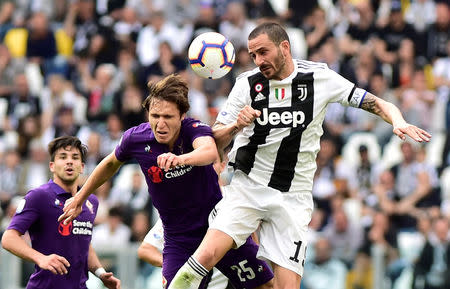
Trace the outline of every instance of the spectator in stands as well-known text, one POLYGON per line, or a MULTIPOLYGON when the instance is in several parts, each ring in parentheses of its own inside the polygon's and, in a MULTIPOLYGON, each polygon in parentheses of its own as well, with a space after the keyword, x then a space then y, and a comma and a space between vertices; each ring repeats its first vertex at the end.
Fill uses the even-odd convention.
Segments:
POLYGON ((345 212, 341 207, 334 210, 330 223, 323 228, 323 236, 327 239, 332 241, 331 248, 332 246, 332 256, 337 258, 346 264, 349 269, 352 265, 358 250, 362 244, 363 238, 363 232, 360 224, 350 222, 345 212))
POLYGON ((241 35, 247 35, 256 27, 255 23, 247 18, 244 4, 240 2, 229 2, 227 6, 226 13, 219 27, 219 32, 231 41, 235 48, 240 47, 246 47, 248 41, 241 35))
POLYGON ((0 206, 4 212, 9 203, 12 198, 17 195, 24 193, 19 191, 20 183, 20 179, 22 172, 21 158, 18 152, 13 149, 9 149, 4 154, 4 162, 0 166, 0 206))
POLYGON ((141 104, 143 100, 143 94, 141 90, 137 86, 133 85, 127 85, 124 90, 121 97, 121 104, 119 108, 118 114, 123 123, 123 129, 126 130, 141 123, 146 121, 146 114, 142 108, 141 104))
POLYGON ((253 21, 258 20, 258 21, 267 20, 272 19, 270 20, 275 20, 278 16, 272 6, 271 1, 267 0, 246 0, 245 2, 244 0, 245 9, 247 16, 247 18, 253 20, 253 21))
POLYGON ((356 54, 357 54, 362 45, 366 45, 376 34, 376 29, 374 21, 375 19, 375 13, 372 6, 371 1, 360 1, 355 4, 355 8, 358 14, 354 19, 350 19, 350 23, 344 36, 339 39, 339 50, 347 57, 351 57, 356 54))
POLYGON ((122 121, 117 113, 113 112, 115 113, 110 113, 107 117, 106 122, 106 126, 104 130, 101 130, 101 135, 102 145, 100 148, 100 154, 104 156, 108 155, 118 144, 123 134, 123 126, 122 121))
POLYGON ((31 115, 40 118, 42 113, 40 99, 36 96, 31 94, 29 87, 29 83, 27 78, 25 74, 16 74, 14 81, 14 89, 12 93, 9 97, 8 107, 7 112, 7 119, 5 125, 6 129, 10 129, 14 130, 18 128, 19 121, 26 116, 31 115))
POLYGON ((436 92, 427 88, 427 85, 424 71, 418 67, 413 73, 411 81, 411 87, 403 91, 400 98, 400 108, 404 114, 406 120, 417 124, 427 130, 432 131, 432 121, 433 119, 432 114, 436 97, 436 92))
POLYGON ((131 235, 131 231, 129 227, 123 223, 123 210, 119 207, 111 207, 108 214, 107 221, 104 223, 95 226, 93 233, 91 242, 94 249, 106 248, 117 249, 126 248, 129 244, 129 240, 131 235))
POLYGON ((440 217, 433 221, 433 234, 427 239, 426 243, 414 268, 414 288, 437 289, 450 288, 450 250, 449 227, 449 220, 443 217, 440 217))
POLYGON ((162 41, 159 46, 159 55, 158 60, 153 63, 149 66, 144 68, 142 84, 146 85, 149 82, 156 82, 169 75, 173 73, 181 74, 185 74, 186 68, 186 61, 179 56, 175 55, 169 42, 166 41, 162 41))
POLYGON ((319 238, 314 245, 314 259, 305 263, 304 276, 302 280, 302 288, 309 289, 326 289, 330 288, 337 289, 342 289, 346 288, 347 267, 342 261, 337 258, 333 257, 332 240, 334 239, 319 238))
POLYGON ((426 32, 426 40, 423 42, 426 43, 426 56, 430 62, 434 61, 437 57, 444 57, 448 56, 448 51, 446 47, 449 40, 450 30, 450 7, 448 1, 440 1, 436 3, 436 19, 435 23, 428 28, 426 32))
POLYGON ((137 211, 133 214, 131 223, 130 228, 131 226, 131 231, 130 242, 136 242, 141 243, 150 229, 151 228, 150 223, 149 217, 146 210, 141 210, 141 211, 137 211))
POLYGON ((420 33, 424 32, 426 28, 433 24, 436 19, 436 5, 435 1, 429 0, 413 0, 410 4, 405 12, 405 21, 410 24, 414 26, 415 30, 420 33))

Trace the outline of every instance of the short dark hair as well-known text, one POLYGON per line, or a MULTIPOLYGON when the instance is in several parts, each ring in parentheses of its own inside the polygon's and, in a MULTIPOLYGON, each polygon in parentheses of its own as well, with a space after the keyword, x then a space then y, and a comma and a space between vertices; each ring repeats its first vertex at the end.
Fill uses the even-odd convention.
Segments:
POLYGON ((277 45, 286 40, 290 43, 289 37, 286 31, 280 24, 273 22, 266 22, 259 25, 255 28, 253 30, 248 36, 248 40, 251 40, 262 34, 267 34, 270 40, 277 45))
POLYGON ((176 104, 181 114, 186 113, 190 107, 188 99, 188 85, 184 79, 180 76, 176 74, 170 74, 161 80, 156 82, 149 82, 148 85, 149 90, 149 94, 145 100, 143 101, 142 106, 148 111, 150 110, 150 106, 153 99, 158 99, 168 101, 176 104))
POLYGON ((87 151, 87 146, 83 144, 82 144, 81 140, 76 137, 72 136, 62 136, 55 139, 48 144, 48 152, 50 156, 50 160, 54 162, 56 151, 61 148, 72 147, 76 148, 80 151, 82 162, 84 163, 86 159, 87 151))

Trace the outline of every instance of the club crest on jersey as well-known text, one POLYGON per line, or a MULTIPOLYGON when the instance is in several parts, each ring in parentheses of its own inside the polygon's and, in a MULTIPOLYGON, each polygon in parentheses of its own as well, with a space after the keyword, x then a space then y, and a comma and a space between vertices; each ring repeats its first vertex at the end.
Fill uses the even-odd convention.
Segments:
POLYGON ((88 200, 86 202, 86 206, 89 210, 91 213, 92 214, 94 214, 93 207, 92 203, 88 200))
POLYGON ((306 84, 298 84, 297 87, 298 94, 298 98, 300 101, 304 101, 308 95, 307 86, 306 84))
POLYGON ((261 92, 263 89, 263 85, 260 83, 256 83, 258 84, 255 84, 254 88, 256 92, 261 92))
POLYGON ((150 153, 152 152, 151 149, 150 145, 147 144, 145 148, 145 152, 150 153))
POLYGON ((150 179, 153 183, 161 183, 162 181, 163 174, 161 168, 160 168, 156 166, 153 166, 148 169, 147 173, 150 179))
POLYGON ((283 100, 285 97, 286 93, 286 89, 284 88, 275 88, 274 92, 275 94, 275 98, 278 100, 283 100))

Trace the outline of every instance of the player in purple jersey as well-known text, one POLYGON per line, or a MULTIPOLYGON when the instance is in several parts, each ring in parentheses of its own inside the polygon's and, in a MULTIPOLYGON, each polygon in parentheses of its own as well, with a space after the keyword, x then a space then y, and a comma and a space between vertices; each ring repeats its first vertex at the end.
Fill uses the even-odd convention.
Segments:
MULTIPOLYGON (((149 122, 131 128, 125 132, 115 150, 96 167, 82 188, 64 209, 65 213, 58 218, 68 223, 82 212, 81 203, 97 188, 115 173, 124 162, 133 159, 137 160, 145 176, 153 204, 158 211, 164 227, 163 280, 165 287, 169 284, 177 271, 189 258, 200 243, 208 228, 208 220, 210 213, 222 197, 218 182, 218 177, 212 164, 219 157, 210 126, 191 118, 185 118, 189 108, 187 83, 179 76, 171 75, 158 82, 149 85, 149 95, 143 103, 144 108, 149 112, 149 122)), ((270 288, 273 275, 266 263, 256 258, 257 246, 249 237, 241 249, 230 251, 216 266, 230 281, 237 288, 250 288, 263 287, 270 288)), ((209 272, 192 265, 206 275, 209 272)))
POLYGON ((51 159, 49 164, 50 170, 53 174, 53 179, 38 188, 31 190, 19 204, 16 213, 2 238, 2 247, 21 258, 36 263, 35 271, 31 276, 27 285, 27 289, 43 288, 50 289, 85 289, 89 271, 99 277, 107 288, 120 288, 120 280, 113 276, 113 273, 105 271, 90 243, 94 221, 98 206, 98 199, 94 196, 90 196, 83 204, 83 212, 69 223, 58 222, 57 218, 61 213, 65 202, 77 192, 78 177, 83 171, 86 152, 86 148, 77 137, 63 136, 54 140, 47 146, 51 159), (31 248, 21 236, 28 230, 31 240, 31 248))
POLYGON ((418 142, 429 141, 431 134, 406 122, 397 107, 358 87, 322 63, 293 59, 291 54, 289 38, 283 27, 276 23, 262 23, 248 35, 248 52, 258 67, 239 76, 213 128, 214 136, 219 148, 224 148, 234 137, 234 144, 229 155, 229 166, 234 172, 233 178, 228 186, 223 187, 224 197, 216 207, 217 213, 202 243, 189 260, 177 273, 169 289, 196 289, 202 276, 191 264, 209 271, 229 249, 239 247, 254 230, 259 227, 260 246, 257 256, 271 261, 274 274, 274 289, 296 289, 300 287, 306 251, 306 235, 313 208, 312 189, 317 153, 320 148, 320 138, 323 132, 322 125, 328 105, 333 103, 360 108, 377 115, 393 126, 393 132, 403 140, 408 136, 418 142))

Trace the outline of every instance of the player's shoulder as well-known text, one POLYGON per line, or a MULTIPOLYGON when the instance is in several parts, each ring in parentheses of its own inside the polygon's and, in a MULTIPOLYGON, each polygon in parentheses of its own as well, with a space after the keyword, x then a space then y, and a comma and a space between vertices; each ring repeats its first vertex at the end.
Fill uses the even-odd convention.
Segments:
POLYGON ((125 131, 120 142, 121 143, 122 143, 122 139, 132 139, 135 141, 139 140, 140 136, 143 136, 144 138, 148 138, 149 133, 151 132, 151 128, 149 123, 147 121, 136 126, 130 128, 125 131))
POLYGON ((238 81, 243 82, 248 82, 248 78, 258 73, 260 73, 260 69, 257 67, 251 70, 247 71, 246 71, 240 74, 236 77, 236 83, 238 83, 238 81))
POLYGON ((50 183, 46 183, 36 188, 29 190, 25 196, 26 198, 31 199, 45 199, 49 198, 51 194, 49 193, 53 192, 53 190, 50 183))
POLYGON ((97 206, 99 203, 99 201, 97 196, 93 194, 92 194, 90 195, 89 195, 88 199, 93 205, 97 206))
POLYGON ((314 71, 325 71, 329 70, 328 65, 325 63, 317 62, 306 60, 294 59, 294 64, 300 72, 301 71, 307 72, 314 71))
POLYGON ((206 131, 210 131, 211 129, 209 125, 199 120, 192 118, 185 118, 182 122, 182 127, 183 131, 188 131, 193 132, 197 130, 206 131))

